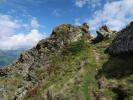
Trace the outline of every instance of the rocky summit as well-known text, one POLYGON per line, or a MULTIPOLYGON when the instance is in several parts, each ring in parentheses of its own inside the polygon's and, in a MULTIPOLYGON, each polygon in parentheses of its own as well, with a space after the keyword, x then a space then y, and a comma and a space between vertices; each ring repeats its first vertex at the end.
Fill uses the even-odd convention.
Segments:
POLYGON ((117 55, 131 52, 133 51, 133 22, 131 22, 128 26, 120 31, 119 31, 117 36, 111 45, 108 49, 108 53, 113 55, 117 55))
POLYGON ((36 46, 22 53, 17 61, 7 66, 6 68, 0 69, 0 100, 132 100, 133 98, 133 56, 131 52, 132 50, 132 40, 133 36, 132 34, 133 26, 132 21, 127 27, 119 32, 115 32, 111 30, 104 24, 97 32, 98 36, 93 39, 89 31, 89 26, 86 22, 80 26, 76 26, 69 24, 63 24, 56 27, 52 32, 49 38, 44 39, 39 42, 36 46), (118 54, 124 53, 126 54, 122 55, 113 56, 111 55, 118 54))
POLYGON ((99 30, 96 31, 97 35, 93 40, 92 38, 92 43, 94 43, 94 44, 102 41, 107 39, 112 38, 117 34, 117 32, 110 30, 108 26, 106 25, 104 25, 100 27, 99 30))

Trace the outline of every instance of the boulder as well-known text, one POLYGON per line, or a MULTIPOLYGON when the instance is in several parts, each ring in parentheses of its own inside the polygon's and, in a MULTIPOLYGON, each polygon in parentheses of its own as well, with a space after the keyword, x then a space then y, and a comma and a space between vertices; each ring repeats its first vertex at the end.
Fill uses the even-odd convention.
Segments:
POLYGON ((111 31, 107 25, 103 25, 103 26, 99 28, 100 29, 96 31, 97 35, 93 40, 92 38, 92 43, 94 43, 94 44, 102 41, 106 39, 108 39, 112 37, 113 33, 113 31, 111 31))

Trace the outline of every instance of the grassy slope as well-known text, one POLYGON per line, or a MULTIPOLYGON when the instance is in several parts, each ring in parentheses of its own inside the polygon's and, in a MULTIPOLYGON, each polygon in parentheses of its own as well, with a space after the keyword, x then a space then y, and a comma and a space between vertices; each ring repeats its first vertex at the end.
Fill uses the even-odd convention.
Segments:
MULTIPOLYGON (((62 53, 62 56, 57 56, 54 58, 52 67, 49 69, 55 72, 50 72, 55 74, 50 74, 46 79, 42 81, 42 84, 36 89, 37 93, 35 97, 34 98, 32 94, 31 96, 31 90, 28 96, 24 99, 38 98, 42 99, 46 98, 46 95, 48 90, 52 92, 53 98, 55 98, 58 94, 62 100, 91 100, 92 96, 92 91, 96 90, 98 89, 97 82, 95 79, 96 71, 97 73, 96 69, 100 68, 100 65, 96 63, 96 59, 94 49, 98 50, 97 49, 96 47, 88 43, 86 43, 82 41, 75 43, 65 48, 62 53)), ((42 77, 45 75, 46 75, 44 71, 43 72, 39 71, 38 77, 42 77)), ((100 52, 99 50, 95 52, 100 52)), ((102 52, 103 54, 103 51, 100 51, 102 52)))
MULTIPOLYGON (((61 100, 91 100, 95 99, 94 92, 95 92, 103 96, 105 100, 115 100, 118 96, 119 94, 113 91, 109 88, 105 88, 99 89, 98 86, 98 81, 95 77, 99 71, 100 68, 102 70, 100 74, 98 75, 99 79, 104 78, 105 83, 115 85, 117 88, 119 84, 123 86, 127 89, 131 88, 132 90, 132 84, 133 80, 132 75, 128 75, 119 79, 113 78, 108 78, 105 73, 106 73, 106 68, 112 68, 112 66, 119 64, 120 66, 123 62, 123 60, 121 60, 114 56, 111 60, 115 63, 108 64, 108 62, 110 62, 110 59, 108 55, 104 53, 104 51, 107 47, 109 45, 110 41, 102 42, 98 44, 94 45, 81 41, 77 42, 72 44, 73 45, 68 46, 63 49, 61 54, 54 57, 50 67, 46 70, 37 70, 36 75, 40 80, 40 84, 39 85, 35 87, 30 89, 24 99, 25 100, 46 100, 48 91, 50 91, 50 95, 52 96, 53 100, 56 100, 56 97, 59 96, 61 100), (120 61, 119 62, 119 63, 116 62, 120 61)), ((128 59, 125 65, 126 66, 127 65, 132 66, 132 62, 131 58, 129 62, 128 59)), ((12 83, 15 81, 6 79, 7 83, 12 83)), ((18 80, 15 75, 13 79, 17 79, 19 83, 22 79, 18 80)), ((131 96, 126 100, 129 100, 133 97, 131 96)), ((0 79, 4 82, 5 79, 0 79)), ((114 76, 114 73, 110 72, 107 73, 112 73, 114 76)), ((132 92, 130 92, 130 95, 132 95, 132 92)), ((14 91, 15 87, 13 87, 14 91)))
POLYGON ((105 88, 98 89, 98 93, 99 92, 106 97, 107 100, 132 100, 133 98, 133 68, 133 57, 131 53, 131 55, 127 55, 115 56, 109 57, 106 53, 105 55, 104 50, 108 47, 105 45, 111 42, 109 39, 108 41, 102 42, 96 45, 95 44, 96 49, 100 51, 101 58, 100 61, 100 65, 101 69, 98 71, 98 75, 96 76, 100 77, 96 80, 104 80, 105 88))

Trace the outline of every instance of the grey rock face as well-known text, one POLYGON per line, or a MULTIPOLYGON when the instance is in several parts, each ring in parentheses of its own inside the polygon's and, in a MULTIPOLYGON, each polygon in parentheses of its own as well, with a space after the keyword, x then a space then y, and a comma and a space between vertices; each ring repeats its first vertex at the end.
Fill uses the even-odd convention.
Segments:
POLYGON ((2 86, 0 86, 0 100, 7 100, 8 99, 7 95, 7 91, 4 85, 2 86))
POLYGON ((97 34, 96 39, 95 37, 92 41, 92 43, 97 43, 102 41, 106 39, 112 38, 114 34, 114 32, 110 30, 108 26, 104 25, 103 26, 99 28, 100 29, 96 31, 97 34))
POLYGON ((108 53, 112 55, 117 55, 127 53, 131 53, 133 50, 133 22, 131 22, 127 27, 123 29, 119 32, 118 33, 117 37, 115 38, 110 46, 107 50, 108 53))
POLYGON ((104 25, 100 28, 100 29, 96 31, 98 33, 96 34, 101 34, 104 38, 108 38, 111 34, 112 32, 109 28, 108 26, 104 25))
POLYGON ((7 70, 0 69, 0 77, 8 75, 7 74, 7 70))
POLYGON ((52 36, 56 42, 57 41, 63 44, 69 44, 69 43, 77 41, 82 39, 83 37, 84 39, 85 34, 89 39, 91 37, 89 33, 88 32, 89 26, 85 23, 81 26, 73 26, 69 24, 64 24, 57 27, 53 30, 51 38, 52 36))

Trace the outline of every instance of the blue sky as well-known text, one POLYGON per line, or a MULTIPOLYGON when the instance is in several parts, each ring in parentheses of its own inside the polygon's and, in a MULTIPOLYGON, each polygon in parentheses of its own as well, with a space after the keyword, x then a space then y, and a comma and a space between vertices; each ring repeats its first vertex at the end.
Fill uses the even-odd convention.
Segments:
POLYGON ((51 32, 54 27, 60 24, 65 23, 70 23, 75 25, 79 25, 83 23, 83 22, 87 22, 90 26, 90 29, 93 34, 91 35, 95 35, 95 30, 99 28, 102 24, 107 24, 111 29, 115 30, 119 30, 131 21, 133 20, 133 0, 0 0, 0 31, 1 29, 0 36, 1 34, 0 41, 0 49, 4 50, 8 50, 24 48, 30 48, 35 45, 40 39, 45 38, 50 35, 51 32))

